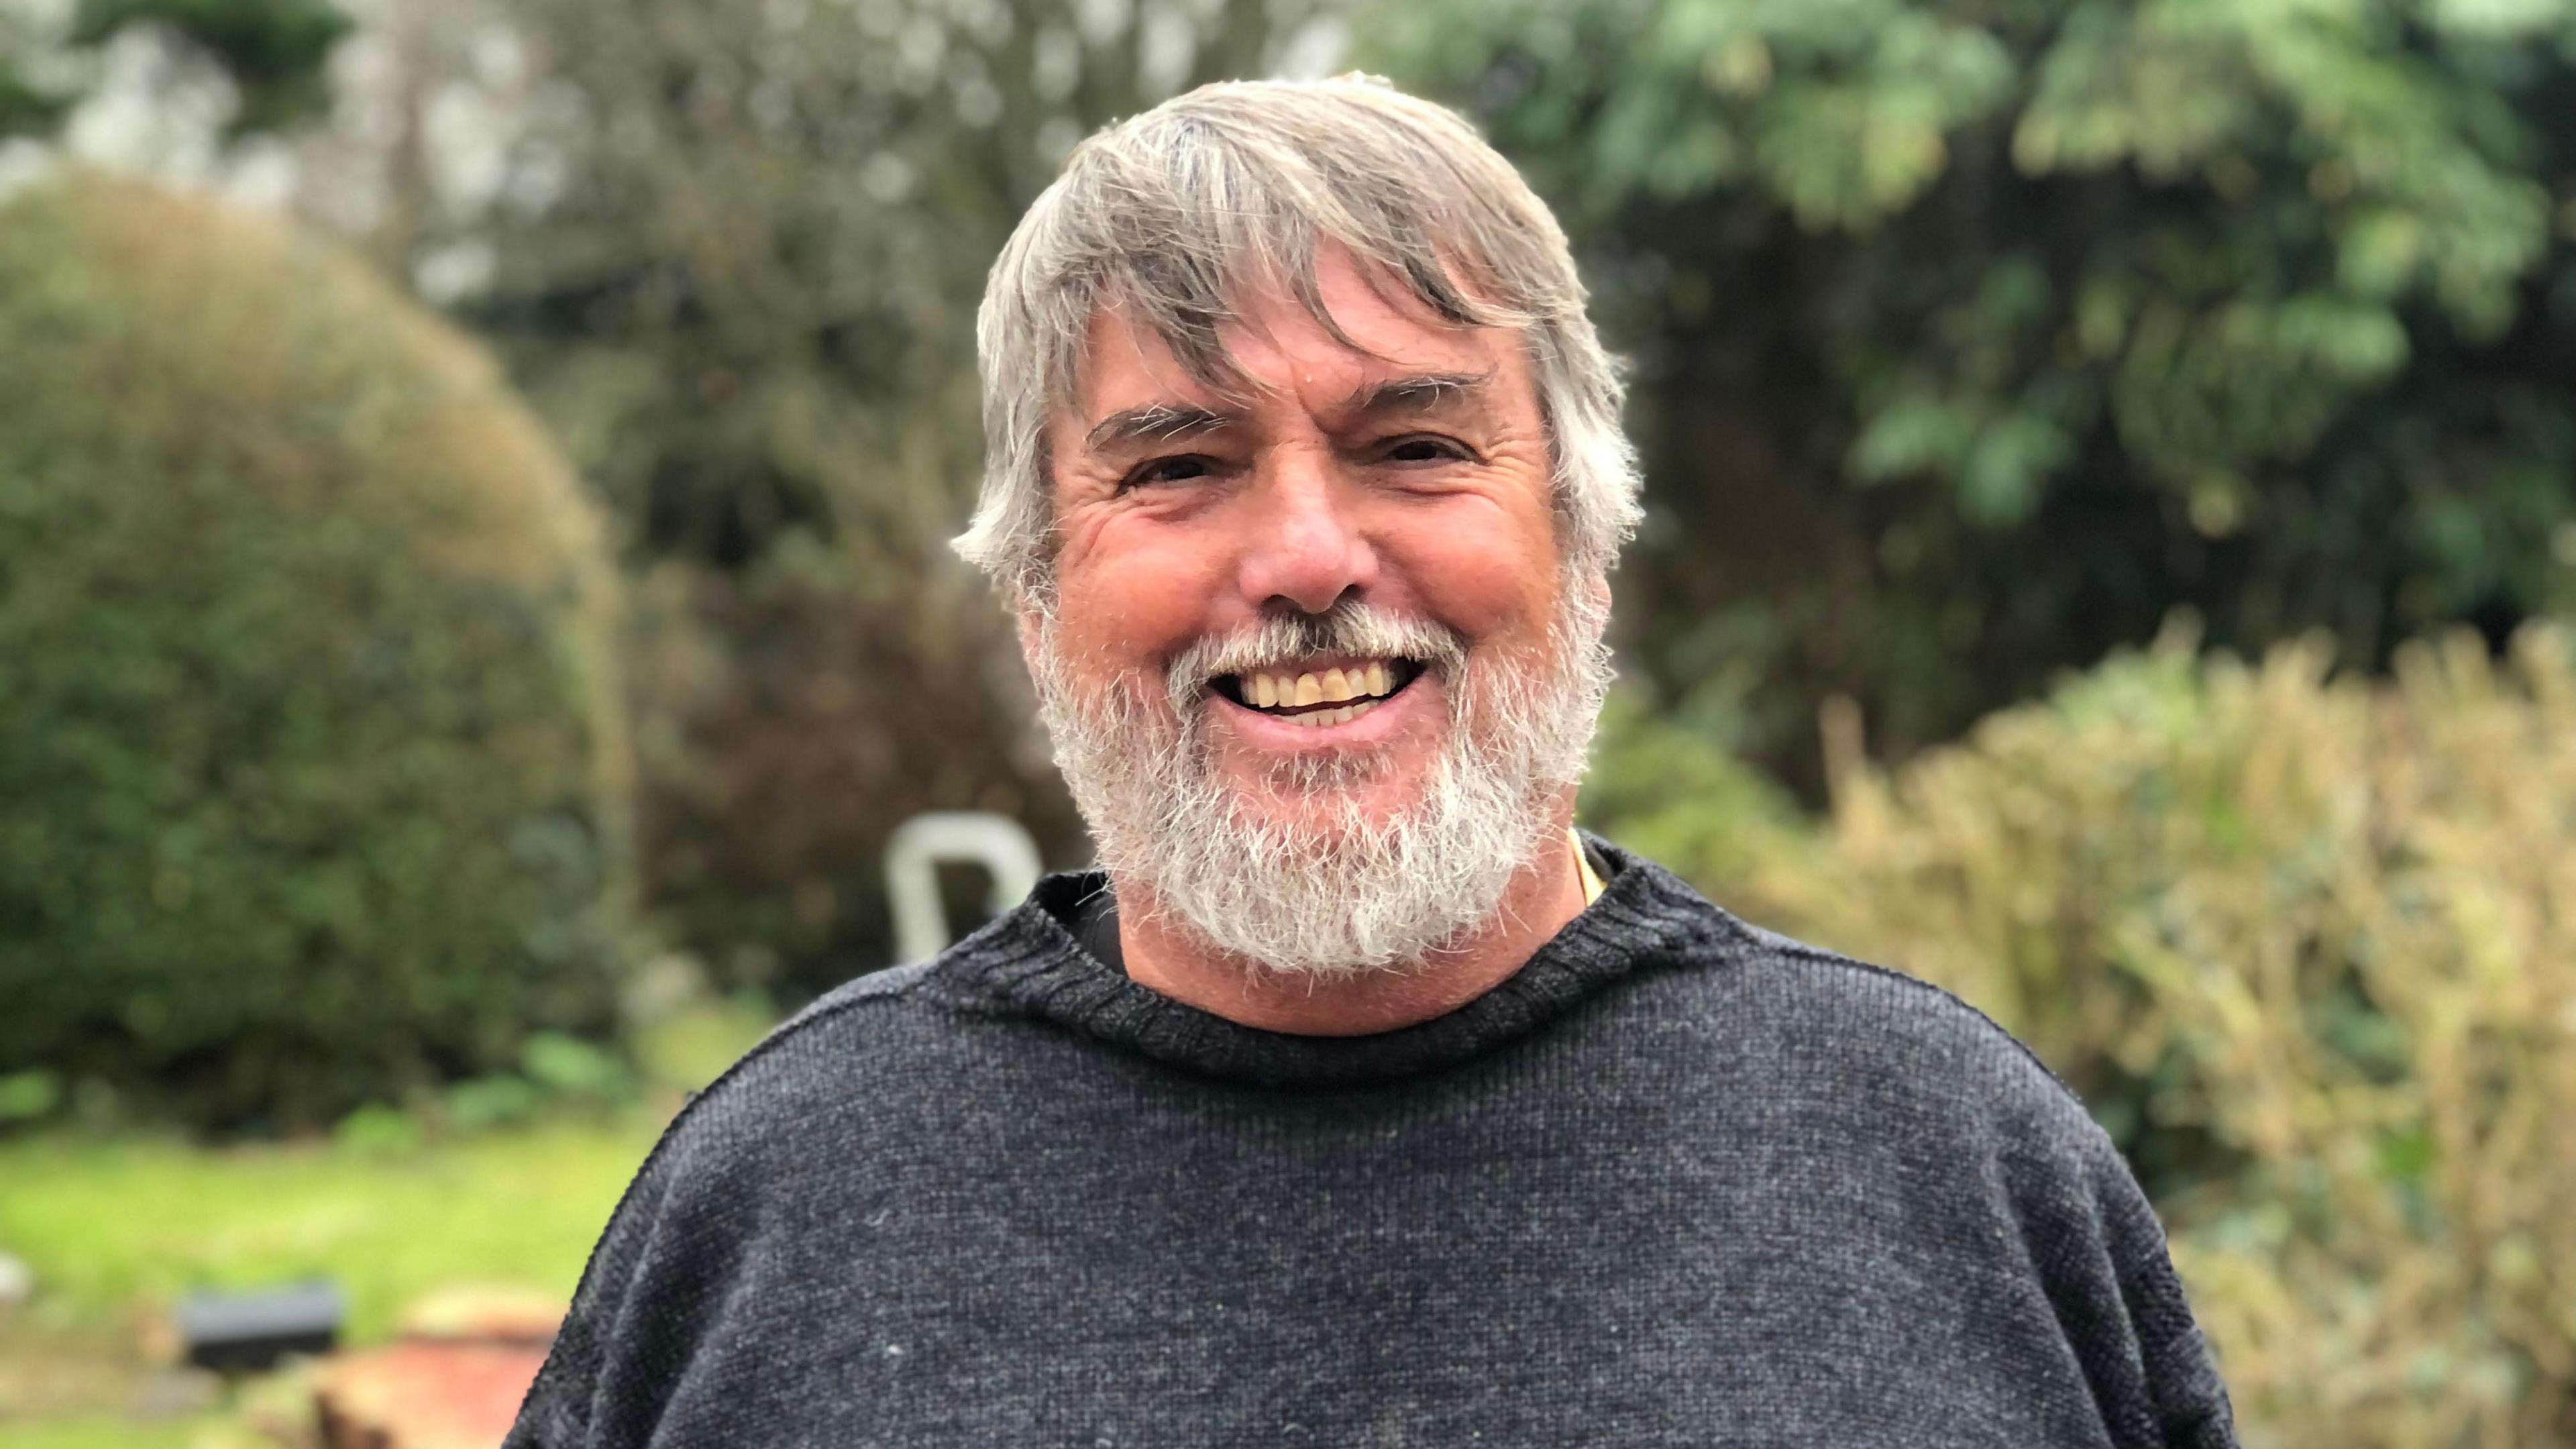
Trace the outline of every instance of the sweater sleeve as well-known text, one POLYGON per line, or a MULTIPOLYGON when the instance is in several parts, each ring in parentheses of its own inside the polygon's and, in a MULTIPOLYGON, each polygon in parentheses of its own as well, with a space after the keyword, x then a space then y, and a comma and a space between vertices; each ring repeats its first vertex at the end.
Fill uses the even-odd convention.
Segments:
POLYGON ((614 1333, 644 1261, 660 1196, 655 1178, 656 1160, 648 1160, 595 1246, 570 1309, 505 1441, 502 1449, 579 1449, 600 1441, 591 1433, 591 1423, 614 1333))
POLYGON ((774 1218, 802 1194, 827 1200, 848 1194, 850 1180, 830 1164, 866 1163, 870 1154, 843 1139, 822 1148, 808 1130, 815 1122, 850 1122, 851 1104, 863 1094, 848 1037, 830 1034, 858 1003, 890 1001, 922 977, 922 970, 899 968, 850 982, 784 1023, 680 1111, 644 1163, 595 1246, 548 1358, 534 1381, 502 1449, 635 1449, 649 1442, 714 1346, 743 1339, 743 1320, 759 1316, 760 1304, 744 1288, 751 1266, 784 1230, 774 1218))
POLYGON ((2032 1262, 2093 1392, 2109 1437, 2121 1449, 2236 1449, 2229 1400, 2169 1256, 2165 1236, 2154 1211, 2113 1144, 2068 1096, 2063 1114, 2073 1122, 2006 1154, 2006 1174, 2032 1262))
POLYGON ((685 1112, 639 1172, 596 1245, 546 1362, 533 1383, 502 1449, 580 1449, 644 1444, 690 1362, 699 1338, 724 1317, 743 1229, 707 1193, 682 1190, 708 1175, 685 1112))

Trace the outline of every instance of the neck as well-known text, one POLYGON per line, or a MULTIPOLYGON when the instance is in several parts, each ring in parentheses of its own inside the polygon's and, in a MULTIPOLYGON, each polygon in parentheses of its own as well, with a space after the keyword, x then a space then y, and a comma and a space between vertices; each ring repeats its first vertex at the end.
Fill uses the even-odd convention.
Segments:
POLYGON ((1508 979, 1585 907, 1580 866, 1567 831, 1571 798, 1553 815, 1553 828, 1532 862, 1516 873, 1489 921, 1470 936, 1406 967, 1325 977, 1275 972, 1216 951, 1162 915, 1146 889, 1119 881, 1119 937, 1128 977, 1172 999, 1244 1025, 1293 1035, 1352 1036, 1396 1030, 1452 1012, 1508 979))

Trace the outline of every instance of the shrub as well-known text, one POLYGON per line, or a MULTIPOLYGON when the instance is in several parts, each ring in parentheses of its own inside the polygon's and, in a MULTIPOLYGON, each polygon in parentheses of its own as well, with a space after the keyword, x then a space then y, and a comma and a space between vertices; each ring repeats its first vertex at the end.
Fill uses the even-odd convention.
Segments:
POLYGON ((1720 891, 1759 870, 1784 871, 1786 857, 1802 857, 1816 849, 1812 833, 1786 789, 1746 763, 1737 752, 1747 733, 1731 687, 1702 688, 1695 697, 1663 702, 1635 680, 1623 680, 1606 701, 1589 771, 1579 797, 1581 822, 1704 887, 1720 891))
POLYGON ((271 221, 198 199, 77 175, 22 192, 0 208, 0 723, 0 1075, 37 1065, 137 1093, 202 1124, 319 1122, 416 1085, 512 1065, 532 1028, 597 1028, 610 1010, 627 765, 609 653, 615 581, 574 477, 480 352, 347 256, 271 221))
POLYGON ((1927 975, 1998 1017, 2086 1094, 2154 1192, 2253 1445, 2494 1445, 2564 1441, 2576 1427, 2576 1137, 2565 1117, 2576 1094, 2576 675, 2565 635, 2533 627, 2499 665, 2471 635, 2404 648, 2387 683, 2331 677, 2324 640, 2280 647, 2256 665, 2199 657, 2180 639, 2114 661, 1893 774, 1848 771, 1819 839, 1707 883, 1755 919, 1927 975))

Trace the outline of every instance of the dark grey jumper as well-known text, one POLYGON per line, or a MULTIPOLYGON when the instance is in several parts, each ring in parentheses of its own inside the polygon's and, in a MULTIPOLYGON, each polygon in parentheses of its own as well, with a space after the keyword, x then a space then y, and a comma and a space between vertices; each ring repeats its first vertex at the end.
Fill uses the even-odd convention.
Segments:
POLYGON ((1990 1021, 1930 986, 1747 927, 1653 865, 1602 846, 1615 875, 1606 893, 1503 986, 1444 1018, 1372 1038, 1300 1038, 1243 1027, 1145 990, 1079 946, 1065 926, 1098 877, 1050 877, 1030 903, 930 963, 856 980, 785 1025, 680 1115, 611 1221, 508 1446, 1348 1445, 2231 1446, 2229 1409, 2149 1208, 2109 1142, 2053 1076, 1990 1021))

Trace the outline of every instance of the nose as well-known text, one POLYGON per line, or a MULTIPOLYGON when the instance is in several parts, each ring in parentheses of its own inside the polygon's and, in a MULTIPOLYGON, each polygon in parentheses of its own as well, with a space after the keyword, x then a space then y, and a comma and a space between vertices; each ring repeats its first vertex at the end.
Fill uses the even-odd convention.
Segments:
POLYGON ((1328 461, 1292 457, 1272 460, 1255 481, 1263 505, 1250 511, 1251 534, 1241 554, 1239 583, 1246 601, 1265 611, 1283 604, 1308 614, 1323 613, 1347 593, 1372 590, 1378 579, 1378 561, 1353 512, 1356 501, 1328 461))

